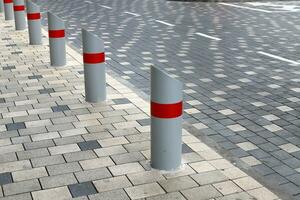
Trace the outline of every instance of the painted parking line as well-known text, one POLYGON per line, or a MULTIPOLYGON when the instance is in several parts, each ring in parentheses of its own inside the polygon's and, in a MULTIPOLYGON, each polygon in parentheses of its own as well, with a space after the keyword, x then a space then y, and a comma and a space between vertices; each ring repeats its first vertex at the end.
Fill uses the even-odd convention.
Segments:
POLYGON ((103 5, 99 5, 102 7, 108 9, 113 9, 111 7, 103 5))
POLYGON ((262 9, 253 8, 242 6, 237 5, 233 4, 225 3, 218 3, 222 5, 229 6, 239 8, 246 9, 250 10, 263 12, 266 13, 272 13, 272 11, 270 11, 262 9))
POLYGON ((206 34, 198 32, 194 34, 207 38, 218 41, 222 40, 221 39, 216 37, 210 36, 206 34))
POLYGON ((258 51, 257 53, 268 57, 276 59, 282 61, 290 63, 296 65, 300 65, 300 63, 292 60, 288 59, 278 56, 268 53, 262 51, 258 51))
POLYGON ((140 16, 139 14, 126 11, 126 12, 123 13, 127 14, 132 15, 137 17, 140 16))
POLYGON ((155 20, 156 22, 169 26, 174 26, 176 25, 172 24, 159 20, 155 20))

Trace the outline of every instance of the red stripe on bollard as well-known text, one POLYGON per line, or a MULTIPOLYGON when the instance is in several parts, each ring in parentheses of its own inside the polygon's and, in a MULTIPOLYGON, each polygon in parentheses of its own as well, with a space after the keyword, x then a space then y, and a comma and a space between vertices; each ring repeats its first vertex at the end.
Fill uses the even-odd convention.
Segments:
POLYGON ((27 16, 28 20, 37 20, 41 18, 41 14, 39 13, 28 13, 27 16))
POLYGON ((105 53, 103 52, 101 53, 84 53, 83 56, 84 63, 89 64, 93 64, 104 63, 105 61, 105 53))
POLYGON ((52 38, 60 38, 65 37, 65 30, 49 30, 49 37, 52 38))
POLYGON ((24 11, 25 10, 25 6, 23 5, 17 5, 19 6, 14 6, 14 11, 24 11))
POLYGON ((171 104, 161 104, 153 102, 151 102, 151 116, 159 118, 167 118, 165 119, 172 118, 176 118, 182 115, 183 104, 182 101, 177 103, 171 104))
POLYGON ((11 3, 13 3, 13 0, 4 0, 5 5, 6 4, 11 3))

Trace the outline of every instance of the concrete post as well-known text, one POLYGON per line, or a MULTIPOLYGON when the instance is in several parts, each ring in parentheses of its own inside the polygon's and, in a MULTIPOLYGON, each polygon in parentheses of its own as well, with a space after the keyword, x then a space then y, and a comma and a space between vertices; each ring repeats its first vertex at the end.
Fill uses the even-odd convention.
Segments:
POLYGON ((169 76, 164 72, 155 67, 151 67, 151 166, 156 169, 170 171, 175 170, 179 168, 181 164, 182 144, 182 112, 183 108, 182 97, 182 83, 175 79, 169 76))
POLYGON ((49 36, 50 52, 50 56, 51 66, 62 66, 66 64, 66 51, 65 32, 65 24, 62 19, 59 18, 55 15, 49 12, 48 13, 48 26, 49 36))
POLYGON ((15 26, 16 30, 22 30, 26 29, 25 11, 25 9, 24 0, 13 0, 14 6, 13 5, 14 10, 15 26))
POLYGON ((105 62, 104 43, 101 39, 94 35, 83 29, 82 30, 83 52, 84 69, 85 89, 86 102, 91 102, 95 102, 93 103, 100 102, 106 100, 106 85, 105 62))
POLYGON ((40 10, 39 6, 38 6, 29 0, 26 1, 27 14, 27 18, 29 35, 29 39, 30 45, 41 45, 42 43, 41 23, 41 17, 40 10))
POLYGON ((3 0, 4 2, 5 19, 6 20, 12 20, 14 19, 13 8, 13 0, 3 0))

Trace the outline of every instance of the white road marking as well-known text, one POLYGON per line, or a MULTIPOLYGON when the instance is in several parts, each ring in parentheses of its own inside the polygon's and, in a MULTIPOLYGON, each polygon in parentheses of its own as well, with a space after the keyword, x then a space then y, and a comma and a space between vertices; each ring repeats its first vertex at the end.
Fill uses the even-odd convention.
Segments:
POLYGON ((221 39, 216 37, 210 36, 203 33, 197 32, 198 33, 194 33, 197 35, 208 38, 213 40, 220 41, 221 39))
POLYGON ((169 26, 174 26, 176 25, 172 24, 159 20, 155 20, 156 22, 169 26))
POLYGON ((113 9, 112 8, 104 5, 100 5, 101 7, 109 9, 113 9))
POLYGON ((218 3, 222 5, 229 6, 239 8, 251 10, 258 11, 266 13, 272 13, 272 11, 265 10, 261 9, 253 8, 242 6, 237 5, 233 4, 225 3, 218 3))
POLYGON ((135 13, 129 12, 125 11, 127 12, 123 12, 130 15, 137 16, 137 17, 141 15, 135 13))
POLYGON ((257 53, 268 57, 276 59, 282 61, 290 63, 296 65, 300 65, 300 63, 292 60, 288 59, 278 56, 268 53, 262 51, 258 51, 257 53))

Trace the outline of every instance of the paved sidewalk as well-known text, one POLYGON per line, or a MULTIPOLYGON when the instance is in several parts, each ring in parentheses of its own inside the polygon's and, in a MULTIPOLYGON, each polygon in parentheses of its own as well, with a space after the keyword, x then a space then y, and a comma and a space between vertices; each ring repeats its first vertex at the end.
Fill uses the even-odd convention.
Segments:
POLYGON ((84 101, 83 69, 80 55, 68 47, 68 65, 64 67, 50 67, 46 36, 43 46, 28 46, 27 32, 14 32, 14 23, 4 21, 1 15, 0 20, 0 84, 0 200, 25 200, 32 199, 36 200, 85 199, 95 200, 110 199, 187 199, 191 200, 212 199, 220 200, 247 199, 273 200, 279 198, 246 174, 227 161, 197 138, 185 131, 183 138, 183 154, 184 164, 182 170, 174 173, 164 173, 151 169, 149 164, 150 126, 142 123, 149 118, 149 105, 134 92, 111 76, 107 75, 108 87, 108 101, 100 104, 91 104, 84 101))

